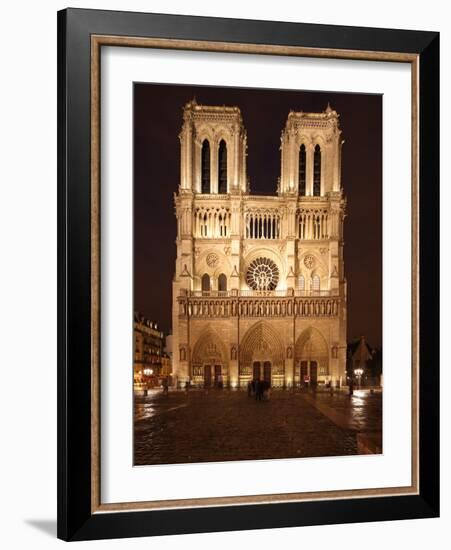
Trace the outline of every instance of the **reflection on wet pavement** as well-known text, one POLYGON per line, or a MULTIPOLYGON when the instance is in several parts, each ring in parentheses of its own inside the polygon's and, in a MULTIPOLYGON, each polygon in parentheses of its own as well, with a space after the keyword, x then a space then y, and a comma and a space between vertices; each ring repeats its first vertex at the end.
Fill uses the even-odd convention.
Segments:
POLYGON ((134 418, 135 422, 146 419, 152 417, 155 413, 155 408, 153 403, 142 403, 135 405, 135 407, 134 418))
POLYGON ((160 390, 144 398, 135 398, 134 455, 136 465, 279 458, 333 456, 358 454, 357 436, 359 432, 380 432, 382 424, 382 395, 356 391, 351 398, 344 392, 307 394, 284 391, 274 391, 269 402, 257 402, 241 391, 211 390, 210 391, 172 392, 165 396, 160 390))
POLYGON ((343 425, 359 432, 376 432, 382 430, 382 393, 378 392, 372 393, 368 390, 355 390, 353 395, 349 396, 346 392, 336 392, 332 395, 325 392, 323 393, 319 392, 314 395, 314 399, 319 405, 323 405, 329 407, 337 414, 343 417, 342 419, 343 425))

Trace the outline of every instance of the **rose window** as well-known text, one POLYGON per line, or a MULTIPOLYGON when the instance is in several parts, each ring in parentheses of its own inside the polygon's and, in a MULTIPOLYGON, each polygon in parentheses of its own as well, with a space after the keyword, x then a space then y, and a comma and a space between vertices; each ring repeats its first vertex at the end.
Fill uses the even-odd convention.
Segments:
POLYGON ((304 264, 308 269, 312 269, 313 268, 315 264, 315 260, 313 256, 311 255, 306 255, 304 259, 304 264))
POLYGON ((217 254, 213 253, 211 253, 207 255, 206 260, 207 265, 212 268, 216 267, 219 261, 217 254))
POLYGON ((255 290, 274 290, 278 284, 279 276, 279 271, 275 263, 271 260, 267 258, 258 258, 249 265, 246 276, 246 281, 249 287, 255 290))

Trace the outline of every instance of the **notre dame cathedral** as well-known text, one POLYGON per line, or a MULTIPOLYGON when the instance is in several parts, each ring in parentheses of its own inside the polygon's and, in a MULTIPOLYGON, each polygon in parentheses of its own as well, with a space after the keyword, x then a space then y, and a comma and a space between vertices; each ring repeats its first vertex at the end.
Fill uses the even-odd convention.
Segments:
POLYGON ((281 168, 277 194, 273 196, 252 195, 246 172, 247 135, 239 107, 200 105, 194 100, 184 106, 181 134, 181 181, 175 200, 177 224, 177 254, 173 284, 173 374, 182 386, 189 381, 192 385, 209 387, 222 383, 233 388, 246 386, 250 379, 266 379, 274 387, 288 387, 329 383, 335 386, 346 384, 346 285, 343 256, 343 224, 346 204, 341 187, 341 150, 343 142, 337 112, 329 107, 320 113, 289 112, 281 137, 281 168))

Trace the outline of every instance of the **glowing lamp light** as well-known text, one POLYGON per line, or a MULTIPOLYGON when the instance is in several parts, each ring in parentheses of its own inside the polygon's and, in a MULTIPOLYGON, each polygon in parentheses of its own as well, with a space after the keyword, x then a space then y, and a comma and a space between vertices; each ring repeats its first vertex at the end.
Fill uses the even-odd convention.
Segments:
POLYGON ((354 368, 354 373, 357 377, 358 378, 358 382, 359 388, 360 388, 362 377, 364 370, 361 368, 356 368, 355 370, 354 368))
POLYGON ((145 368, 147 369, 144 369, 144 374, 147 376, 151 376, 153 373, 153 369, 149 368, 145 368))

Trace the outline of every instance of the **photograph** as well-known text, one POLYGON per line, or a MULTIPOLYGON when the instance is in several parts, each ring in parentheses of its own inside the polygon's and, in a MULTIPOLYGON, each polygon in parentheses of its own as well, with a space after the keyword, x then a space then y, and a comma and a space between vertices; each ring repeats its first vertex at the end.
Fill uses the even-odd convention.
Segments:
POLYGON ((382 270, 382 131, 383 95, 324 91, 225 87, 133 82, 133 311, 129 311, 133 336, 133 372, 129 373, 134 395, 133 466, 253 460, 300 459, 383 453, 382 270))
POLYGON ((336 546, 350 545, 350 536, 335 536, 342 529, 357 541, 381 539, 368 534, 372 524, 397 526, 404 519, 437 518, 440 513, 440 322, 439 264, 440 36, 433 19, 387 8, 388 20, 377 10, 363 18, 352 9, 334 20, 323 6, 312 20, 305 9, 295 17, 274 9, 271 19, 242 5, 238 11, 211 16, 210 6, 190 14, 68 8, 57 12, 57 104, 58 218, 57 537, 63 540, 89 540, 261 530, 269 546, 281 543, 267 538, 283 528, 304 527, 302 539, 313 544, 330 529, 336 546))

